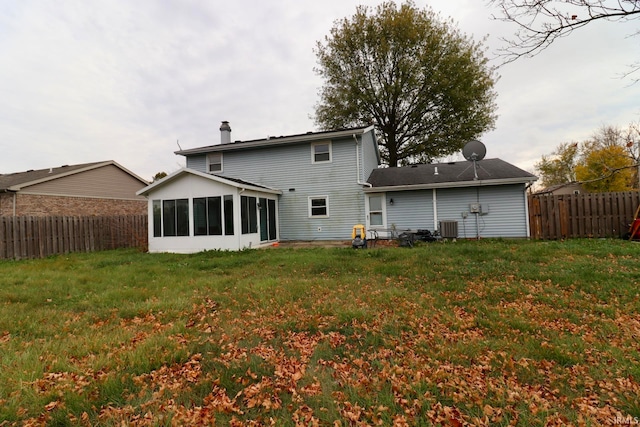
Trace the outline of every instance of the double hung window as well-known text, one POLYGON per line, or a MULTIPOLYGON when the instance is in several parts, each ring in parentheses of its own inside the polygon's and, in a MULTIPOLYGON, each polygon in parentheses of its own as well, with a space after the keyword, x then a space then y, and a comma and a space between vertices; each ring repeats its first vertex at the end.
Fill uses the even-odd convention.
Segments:
POLYGON ((328 196, 313 196, 309 198, 308 206, 309 210, 309 218, 325 218, 329 217, 329 205, 328 196))
POLYGON ((331 162, 332 155, 332 151, 331 142, 319 142, 311 144, 312 163, 326 163, 331 162))
POLYGON ((222 153, 211 153, 207 155, 207 169, 209 173, 215 173, 223 171, 222 157, 222 153))
POLYGON ((378 195, 374 196, 369 196, 369 206, 370 226, 383 226, 383 196, 378 195))

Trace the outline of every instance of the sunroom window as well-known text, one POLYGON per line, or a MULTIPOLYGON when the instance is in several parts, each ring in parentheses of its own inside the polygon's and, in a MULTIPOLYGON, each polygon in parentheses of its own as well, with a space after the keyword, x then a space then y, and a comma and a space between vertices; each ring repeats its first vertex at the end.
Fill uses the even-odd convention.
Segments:
POLYGON ((248 234, 257 233, 258 229, 257 222, 257 198, 250 196, 241 196, 241 230, 242 234, 248 234))
POLYGON ((194 219, 194 235, 198 236, 205 235, 222 235, 222 226, 223 222, 222 209, 222 197, 218 196, 217 197, 195 198, 193 199, 194 219))
POLYGON ((162 211, 163 233, 163 237, 178 236, 189 236, 189 203, 188 199, 177 199, 175 200, 164 200, 162 203, 162 211))

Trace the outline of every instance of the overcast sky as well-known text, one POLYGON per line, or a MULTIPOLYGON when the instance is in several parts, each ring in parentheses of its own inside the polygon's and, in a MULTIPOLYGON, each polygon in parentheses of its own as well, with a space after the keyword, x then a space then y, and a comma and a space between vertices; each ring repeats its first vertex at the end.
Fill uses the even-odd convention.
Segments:
MULTIPOLYGON (((353 15, 358 4, 377 5, 379 1, 351 0, 302 1, 298 0, 135 0, 38 0, 0 1, 0 174, 112 159, 148 181, 159 171, 170 173, 184 166, 184 157, 174 155, 179 145, 184 149, 219 143, 221 120, 230 121, 233 141, 317 131, 312 118, 322 80, 312 71, 316 64, 315 43, 328 34, 335 20, 353 15)), ((520 60, 499 69, 497 129, 482 136, 488 158, 498 157, 530 171, 543 154, 549 154, 559 143, 584 140, 605 124, 624 127, 640 120, 640 85, 620 78, 630 64, 640 59, 640 37, 630 37, 638 28, 632 24, 601 23, 575 32, 534 58, 520 60)), ((417 6, 429 5, 444 17, 452 17, 461 31, 479 40, 486 35, 489 56, 502 45, 500 38, 515 31, 515 27, 489 19, 495 12, 482 0, 416 0, 417 6)))

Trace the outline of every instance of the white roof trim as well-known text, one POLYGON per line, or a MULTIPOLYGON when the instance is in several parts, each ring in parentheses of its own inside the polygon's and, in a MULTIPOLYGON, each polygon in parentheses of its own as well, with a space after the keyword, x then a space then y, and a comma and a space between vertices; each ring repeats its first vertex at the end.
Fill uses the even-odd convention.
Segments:
POLYGON ((159 180, 136 192, 136 194, 145 196, 154 189, 168 184, 180 176, 189 174, 201 177, 213 181, 234 187, 253 191, 280 195, 283 191, 276 189, 257 185, 259 184, 241 183, 223 177, 202 172, 185 167, 159 180))
POLYGON ((489 180, 464 181, 424 184, 403 185, 393 186, 369 187, 364 189, 364 193, 390 192, 397 191, 405 191, 431 189, 446 188, 476 187, 485 186, 492 186, 514 184, 518 184, 531 183, 537 181, 538 177, 520 177, 518 178, 508 178, 489 180))

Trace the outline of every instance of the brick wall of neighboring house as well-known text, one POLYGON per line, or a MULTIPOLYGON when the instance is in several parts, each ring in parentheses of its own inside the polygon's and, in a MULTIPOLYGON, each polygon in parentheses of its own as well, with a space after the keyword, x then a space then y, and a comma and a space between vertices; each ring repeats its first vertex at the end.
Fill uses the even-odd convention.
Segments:
POLYGON ((11 194, 4 193, 0 193, 0 216, 8 216, 12 215, 12 205, 13 195, 11 194))
MULTIPOLYGON (((138 215, 147 213, 147 200, 141 200, 104 199, 92 198, 40 195, 16 194, 15 216, 100 216, 123 215, 138 215)), ((13 202, 13 194, 0 194, 0 216, 10 216, 14 215, 13 202)))

